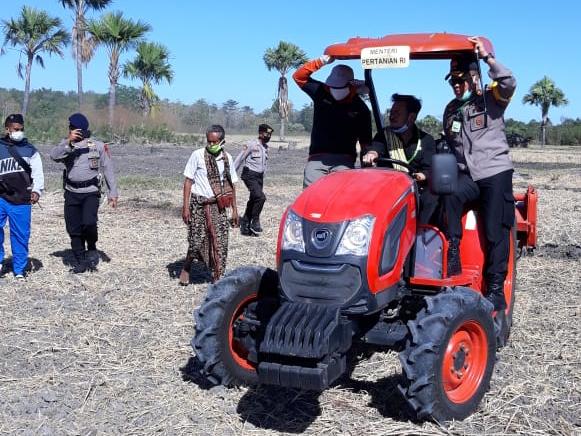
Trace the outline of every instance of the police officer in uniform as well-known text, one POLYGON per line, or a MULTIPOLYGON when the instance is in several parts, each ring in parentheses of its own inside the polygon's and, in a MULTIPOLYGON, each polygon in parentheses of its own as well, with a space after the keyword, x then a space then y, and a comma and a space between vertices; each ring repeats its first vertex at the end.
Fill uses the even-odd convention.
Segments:
POLYGON ((268 124, 260 124, 258 130, 258 137, 244 146, 244 150, 236 157, 234 164, 237 171, 243 166, 241 177, 250 193, 245 212, 240 222, 241 234, 248 236, 257 236, 263 231, 260 221, 260 214, 266 201, 266 197, 263 191, 264 174, 266 170, 268 157, 268 142, 270 141, 273 130, 268 124))
POLYGON ((506 277, 509 254, 510 229, 514 224, 515 215, 512 185, 513 165, 509 155, 509 148, 504 131, 504 113, 516 88, 516 80, 510 70, 501 64, 487 51, 479 37, 468 38, 474 45, 479 57, 489 66, 489 75, 493 82, 483 90, 479 87, 479 71, 474 58, 458 58, 452 60, 450 72, 447 77, 456 98, 446 106, 443 118, 446 139, 455 152, 459 167, 458 189, 455 195, 443 197, 450 241, 448 256, 448 261, 460 263, 458 247, 462 232, 461 217, 465 203, 478 200, 479 217, 483 220, 486 244, 486 261, 485 268, 486 288, 485 295, 494 305, 496 312, 505 309, 504 282, 506 277))
POLYGON ((76 260, 71 272, 81 273, 87 270, 95 270, 99 261, 99 255, 96 248, 96 243, 98 239, 97 217, 101 192, 101 177, 103 176, 108 188, 108 203, 113 208, 117 207, 118 194, 113 165, 108 147, 104 143, 91 139, 88 120, 83 114, 75 113, 69 117, 69 136, 50 151, 50 156, 54 161, 61 162, 66 166, 63 174, 64 196, 64 211, 66 228, 71 240, 71 246, 76 260))

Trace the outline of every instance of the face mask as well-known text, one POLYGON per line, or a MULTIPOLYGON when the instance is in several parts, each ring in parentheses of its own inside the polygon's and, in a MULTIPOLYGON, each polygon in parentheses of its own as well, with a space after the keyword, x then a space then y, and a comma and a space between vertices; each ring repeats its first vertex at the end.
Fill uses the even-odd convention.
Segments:
POLYGON ((336 101, 339 101, 344 99, 348 96, 350 92, 350 88, 349 87, 345 87, 343 88, 330 88, 330 92, 333 97, 336 101))
POLYGON ((270 141, 271 137, 272 136, 262 136, 262 141, 265 145, 266 144, 270 141))
POLYGON ((207 147, 208 152, 214 155, 215 155, 219 154, 222 149, 223 143, 224 145, 224 140, 223 140, 216 144, 207 145, 206 149, 207 147))
POLYGON ((24 132, 22 131, 13 131, 15 132, 10 132, 10 134, 9 135, 11 140, 15 142, 21 142, 24 138, 24 132))
POLYGON ((407 124, 405 124, 398 128, 390 128, 393 133, 398 134, 402 134, 406 132, 409 128, 407 124))
POLYGON ((471 96, 472 95, 472 91, 469 89, 467 90, 466 90, 462 96, 457 99, 461 101, 463 102, 467 101, 471 96))

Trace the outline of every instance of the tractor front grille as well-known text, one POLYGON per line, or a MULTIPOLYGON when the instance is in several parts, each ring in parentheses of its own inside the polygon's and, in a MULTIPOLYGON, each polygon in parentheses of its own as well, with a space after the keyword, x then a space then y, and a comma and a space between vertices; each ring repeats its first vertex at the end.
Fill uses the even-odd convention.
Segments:
POLYGON ((283 263, 280 276, 282 289, 289 300, 300 302, 343 305, 353 299, 361 289, 362 283, 362 276, 359 268, 349 264, 334 265, 310 263, 297 260, 288 260, 283 263))

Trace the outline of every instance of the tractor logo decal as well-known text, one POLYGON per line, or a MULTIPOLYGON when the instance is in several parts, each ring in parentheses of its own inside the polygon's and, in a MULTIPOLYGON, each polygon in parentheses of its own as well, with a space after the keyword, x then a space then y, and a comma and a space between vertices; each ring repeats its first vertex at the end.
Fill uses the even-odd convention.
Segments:
POLYGON ((330 230, 326 229, 318 229, 314 231, 313 236, 313 242, 318 248, 322 248, 327 245, 327 244, 330 239, 331 234, 330 230))

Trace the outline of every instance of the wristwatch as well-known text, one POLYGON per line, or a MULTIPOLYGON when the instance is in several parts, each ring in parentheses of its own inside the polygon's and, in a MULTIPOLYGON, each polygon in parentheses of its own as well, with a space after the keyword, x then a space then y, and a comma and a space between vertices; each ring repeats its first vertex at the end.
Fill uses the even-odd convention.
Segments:
POLYGON ((489 62, 488 61, 489 58, 493 58, 493 59, 495 58, 493 54, 489 53, 487 55, 482 57, 481 59, 485 62, 489 62))

